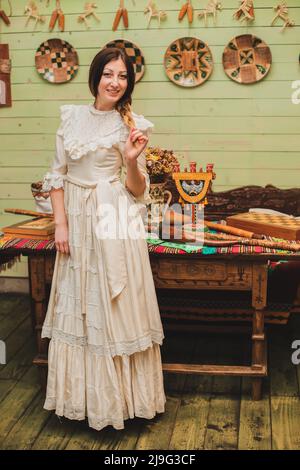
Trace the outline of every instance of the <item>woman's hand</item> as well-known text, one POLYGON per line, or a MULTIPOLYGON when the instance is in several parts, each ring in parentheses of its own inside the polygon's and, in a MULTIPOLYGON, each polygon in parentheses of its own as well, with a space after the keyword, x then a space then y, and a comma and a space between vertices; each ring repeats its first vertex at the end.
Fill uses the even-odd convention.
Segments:
POLYGON ((136 161, 138 157, 145 148, 148 142, 148 137, 143 134, 140 130, 133 128, 132 128, 130 132, 124 148, 124 154, 126 162, 130 163, 131 162, 136 161))
POLYGON ((55 228, 55 243, 56 249, 57 251, 62 253, 69 254, 70 252, 69 244, 68 239, 68 227, 66 223, 60 223, 62 224, 57 224, 55 228))

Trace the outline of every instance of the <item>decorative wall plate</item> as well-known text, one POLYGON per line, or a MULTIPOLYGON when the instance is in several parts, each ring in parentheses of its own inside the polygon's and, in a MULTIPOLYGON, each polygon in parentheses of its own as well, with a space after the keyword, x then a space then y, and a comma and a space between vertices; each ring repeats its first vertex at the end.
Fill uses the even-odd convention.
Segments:
POLYGON ((271 50, 264 41, 250 34, 234 37, 227 46, 223 54, 223 64, 225 72, 232 80, 242 84, 249 84, 257 82, 265 78, 271 68, 272 60, 271 50))
POLYGON ((114 40, 108 43, 107 43, 105 47, 117 47, 125 50, 126 54, 128 55, 131 60, 134 67, 135 75, 136 76, 135 83, 139 82, 143 76, 145 71, 145 61, 144 56, 140 48, 136 45, 128 40, 118 39, 119 40, 114 40))
POLYGON ((166 73, 169 79, 176 84, 183 87, 195 87, 203 84, 211 75, 213 68, 213 61, 212 54, 208 46, 202 41, 196 38, 190 37, 184 37, 176 40, 169 46, 165 54, 164 61, 164 65, 166 73))
POLYGON ((42 43, 37 50, 35 57, 35 63, 38 73, 46 80, 52 83, 64 83, 70 81, 76 75, 78 68, 78 55, 74 48, 67 42, 63 40, 55 38, 56 39, 50 39, 42 43))

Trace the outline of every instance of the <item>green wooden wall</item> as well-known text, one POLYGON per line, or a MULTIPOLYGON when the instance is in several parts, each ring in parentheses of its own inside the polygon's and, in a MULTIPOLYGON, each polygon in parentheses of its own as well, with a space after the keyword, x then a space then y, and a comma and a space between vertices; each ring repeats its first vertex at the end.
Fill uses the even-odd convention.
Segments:
MULTIPOLYGON (((126 38, 138 44, 144 52, 146 63, 146 72, 141 82, 137 84, 134 96, 134 110, 144 115, 155 123, 155 131, 150 143, 173 149, 187 161, 195 160, 204 164, 214 161, 217 178, 214 184, 215 191, 250 184, 266 185, 270 183, 282 188, 299 187, 300 106, 292 103, 292 83, 300 78, 299 54, 300 50, 300 0, 288 0, 290 17, 296 21, 296 26, 281 33, 280 26, 269 27, 274 14, 273 8, 280 0, 256 0, 256 19, 254 25, 244 25, 231 18, 239 0, 223 0, 223 10, 218 16, 217 26, 204 27, 204 23, 195 16, 193 25, 189 26, 186 18, 180 24, 177 19, 179 9, 184 0, 157 0, 159 7, 167 11, 168 16, 159 29, 155 19, 147 30, 144 12, 147 0, 127 0, 126 5, 129 12, 129 30, 124 30, 122 26, 115 33, 110 29, 119 0, 97 1, 100 24, 92 20, 90 30, 77 22, 77 17, 83 10, 84 0, 61 0, 66 17, 66 30, 63 34, 56 30, 48 32, 49 18, 56 1, 50 0, 50 7, 46 8, 46 0, 36 1, 46 19, 46 23, 34 29, 33 24, 25 25, 24 8, 26 0, 13 1, 13 16, 9 28, 0 21, 0 42, 9 44, 12 63, 12 87, 13 107, 0 109, 0 227, 20 221, 20 217, 3 213, 4 207, 35 208, 30 189, 30 183, 41 178, 51 163, 54 151, 54 135, 59 122, 59 105, 69 103, 89 103, 92 99, 87 86, 88 69, 92 58, 105 43, 114 38, 126 38), (211 79, 202 86, 192 89, 184 89, 173 84, 166 77, 162 63, 165 50, 172 41, 182 36, 197 36, 208 44, 212 50, 215 66, 211 79), (231 38, 249 31, 267 42, 272 49, 273 65, 267 78, 258 84, 245 86, 234 83, 225 75, 222 65, 222 51, 231 38), (34 67, 34 54, 39 44, 51 37, 60 37, 70 42, 78 51, 80 63, 79 73, 71 83, 59 85, 48 84, 39 77, 34 67)), ((1 275, 27 277, 26 259, 1 275)), ((207 4, 208 0, 193 0, 196 14, 207 4)))

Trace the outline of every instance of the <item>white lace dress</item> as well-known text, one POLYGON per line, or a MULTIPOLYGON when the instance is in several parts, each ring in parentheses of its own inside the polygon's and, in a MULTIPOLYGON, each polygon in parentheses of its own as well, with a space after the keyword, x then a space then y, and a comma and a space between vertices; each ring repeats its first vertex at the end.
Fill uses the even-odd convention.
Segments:
MULTIPOLYGON (((140 208, 149 201, 149 179, 146 169, 144 152, 138 158, 138 166, 146 180, 146 189, 141 197, 135 198, 121 181, 121 172, 124 168, 123 151, 129 132, 117 111, 98 111, 91 105, 63 105, 61 109, 61 123, 56 136, 56 153, 51 170, 44 176, 43 190, 64 187, 64 198, 69 230, 70 255, 57 252, 48 308, 41 336, 51 338, 48 357, 48 377, 46 397, 44 407, 70 419, 83 420, 87 415, 90 427, 99 430, 108 425, 118 429, 124 428, 124 420, 135 416, 150 419, 157 413, 164 412, 166 399, 164 394, 160 347, 164 337, 150 264, 146 240, 143 236, 105 239, 99 223, 104 215, 100 210, 107 204, 112 204, 124 230, 128 224, 127 216, 120 206, 120 202, 140 208)), ((153 125, 142 116, 134 115, 136 126, 148 135, 153 125)), ((140 212, 135 217, 143 230, 140 212)))

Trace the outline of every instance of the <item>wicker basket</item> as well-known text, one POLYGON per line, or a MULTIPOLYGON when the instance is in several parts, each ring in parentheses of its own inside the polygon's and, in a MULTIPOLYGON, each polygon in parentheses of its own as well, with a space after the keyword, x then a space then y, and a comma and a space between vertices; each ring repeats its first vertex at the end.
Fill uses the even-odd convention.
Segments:
POLYGON ((31 191, 35 201, 36 207, 36 212, 51 213, 52 215, 53 211, 49 192, 43 191, 42 188, 43 182, 41 181, 37 181, 39 182, 33 182, 31 185, 31 191))

